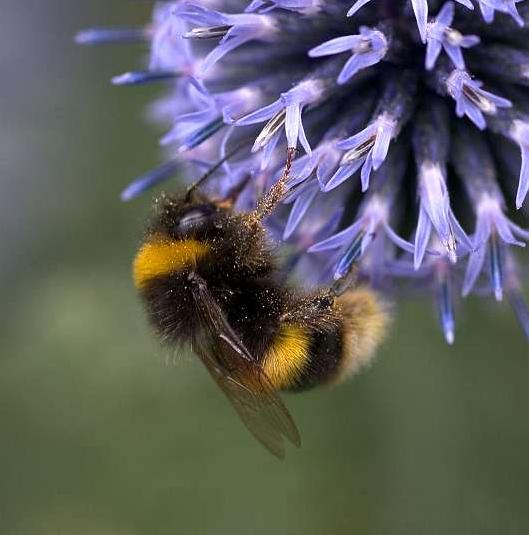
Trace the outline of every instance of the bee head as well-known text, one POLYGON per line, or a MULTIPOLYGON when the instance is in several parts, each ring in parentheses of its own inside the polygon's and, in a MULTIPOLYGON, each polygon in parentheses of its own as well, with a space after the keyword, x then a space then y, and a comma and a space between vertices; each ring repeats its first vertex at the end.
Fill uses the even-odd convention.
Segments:
POLYGON ((218 234, 229 215, 229 211, 198 192, 182 195, 164 195, 155 200, 155 213, 149 230, 151 234, 165 235, 172 239, 187 239, 191 238, 202 240, 212 234, 218 234))
MULTIPOLYGON (((153 279, 167 278, 176 280, 194 270, 210 284, 224 286, 234 280, 239 281, 264 275, 272 271, 274 263, 271 251, 266 242, 265 231, 263 225, 256 225, 247 213, 234 213, 230 203, 214 201, 197 191, 191 191, 184 195, 164 195, 156 200, 153 215, 143 243, 136 256, 134 263, 134 278, 136 286, 141 290, 152 284, 153 279)), ((188 287, 190 282, 181 280, 182 286, 188 287)))

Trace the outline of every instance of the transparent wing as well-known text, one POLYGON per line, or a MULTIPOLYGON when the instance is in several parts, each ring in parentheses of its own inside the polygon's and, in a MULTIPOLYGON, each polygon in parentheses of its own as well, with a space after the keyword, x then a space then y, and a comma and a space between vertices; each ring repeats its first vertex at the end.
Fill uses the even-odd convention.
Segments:
POLYGON ((193 347, 220 388, 227 397, 247 428, 258 441, 274 455, 282 459, 285 455, 284 438, 299 447, 301 443, 299 432, 290 414, 270 383, 258 362, 253 359, 239 337, 232 329, 214 297, 210 293, 204 280, 195 275, 193 279, 193 293, 204 331, 202 336, 195 339, 193 347))

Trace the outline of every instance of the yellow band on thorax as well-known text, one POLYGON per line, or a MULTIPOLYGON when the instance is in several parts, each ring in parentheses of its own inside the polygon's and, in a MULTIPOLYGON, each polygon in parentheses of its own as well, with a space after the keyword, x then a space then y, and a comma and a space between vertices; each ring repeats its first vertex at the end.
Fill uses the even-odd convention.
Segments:
POLYGON ((137 288, 141 288, 148 283, 149 280, 171 274, 192 266, 196 264, 197 260, 209 252, 210 248, 207 244, 193 239, 173 241, 165 237, 156 237, 142 245, 135 258, 133 264, 133 275, 134 283, 137 288))
POLYGON ((308 330, 300 326, 287 324, 282 325, 271 346, 265 355, 263 361, 263 367, 265 372, 275 389, 279 390, 294 386, 309 361, 310 336, 308 330))

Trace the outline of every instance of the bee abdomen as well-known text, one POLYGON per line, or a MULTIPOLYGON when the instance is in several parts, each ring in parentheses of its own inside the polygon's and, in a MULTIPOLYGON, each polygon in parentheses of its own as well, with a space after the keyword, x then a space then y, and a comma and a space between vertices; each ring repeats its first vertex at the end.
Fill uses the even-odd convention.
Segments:
POLYGON ((341 328, 337 325, 330 329, 323 331, 313 331, 306 364, 295 385, 290 389, 298 391, 307 390, 329 382, 335 375, 340 365, 340 361, 342 356, 342 339, 340 334, 341 328))
POLYGON ((273 340, 270 346, 263 356, 262 365, 264 372, 276 390, 282 390, 291 388, 297 385, 309 362, 311 342, 310 330, 300 325, 284 323, 279 326, 278 331, 273 340))
POLYGON ((274 377, 281 377, 274 384, 277 388, 298 391, 310 389, 320 385, 337 383, 356 373, 372 361, 375 351, 383 340, 389 321, 388 315, 375 294, 367 288, 359 288, 348 292, 341 296, 327 309, 319 311, 320 317, 312 317, 309 326, 289 326, 291 333, 294 328, 303 333, 303 345, 298 345, 298 352, 290 350, 296 345, 280 336, 276 337, 274 348, 281 348, 271 354, 269 369, 275 361, 274 377))
POLYGON ((337 304, 342 318, 341 333, 342 346, 340 358, 334 375, 329 382, 335 383, 343 381, 371 363, 377 349, 383 341, 389 326, 390 318, 388 313, 383 304, 372 290, 360 287, 356 289, 348 291, 337 299, 337 304))
POLYGON ((342 352, 342 342, 340 334, 340 325, 335 325, 322 331, 317 330, 312 326, 285 323, 281 325, 270 347, 266 352, 263 358, 263 369, 276 390, 291 390, 298 391, 312 388, 329 380, 335 375, 342 352))

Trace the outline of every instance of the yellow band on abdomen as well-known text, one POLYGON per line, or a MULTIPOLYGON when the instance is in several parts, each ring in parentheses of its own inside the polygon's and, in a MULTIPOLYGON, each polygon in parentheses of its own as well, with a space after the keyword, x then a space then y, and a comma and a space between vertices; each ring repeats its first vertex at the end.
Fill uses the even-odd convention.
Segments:
POLYGON ((282 325, 271 346, 265 355, 263 361, 263 368, 268 378, 276 390, 280 390, 288 388, 295 385, 309 361, 310 338, 308 330, 299 325, 282 325))
POLYGON ((199 259, 210 251, 209 246, 205 243, 192 239, 175 241, 171 241, 167 238, 156 238, 142 245, 135 258, 133 264, 133 275, 134 283, 137 288, 141 288, 147 284, 149 280, 171 274, 193 266, 199 259))

